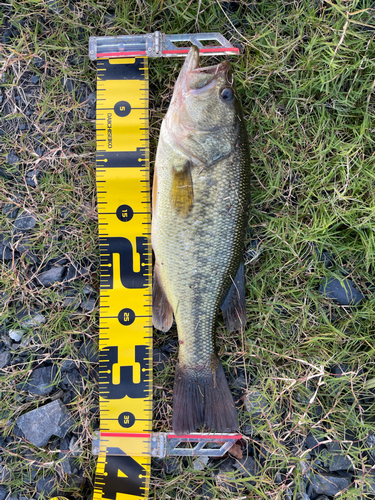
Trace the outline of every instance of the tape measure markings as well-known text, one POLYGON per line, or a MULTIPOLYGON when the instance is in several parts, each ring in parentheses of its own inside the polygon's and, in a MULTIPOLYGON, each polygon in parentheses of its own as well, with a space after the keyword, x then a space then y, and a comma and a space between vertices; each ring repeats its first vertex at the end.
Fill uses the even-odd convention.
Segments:
POLYGON ((148 71, 146 58, 130 59, 98 60, 97 147, 97 172, 101 280, 99 375, 101 424, 101 439, 94 494, 94 500, 111 500, 145 498, 149 488, 152 415, 152 355, 151 254, 149 225, 151 221, 149 184, 148 123, 148 71))

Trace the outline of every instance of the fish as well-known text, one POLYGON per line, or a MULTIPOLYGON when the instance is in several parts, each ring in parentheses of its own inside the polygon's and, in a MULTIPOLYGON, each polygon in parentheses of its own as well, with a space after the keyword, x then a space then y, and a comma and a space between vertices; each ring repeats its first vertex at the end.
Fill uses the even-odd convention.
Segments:
POLYGON ((238 429, 237 412, 222 365, 217 354, 214 337, 217 317, 221 307, 225 324, 229 332, 241 329, 246 324, 245 282, 243 256, 244 240, 249 218, 250 196, 250 163, 249 142, 240 101, 234 83, 230 63, 226 61, 207 67, 199 67, 199 48, 193 45, 190 49, 176 82, 170 104, 161 126, 156 156, 153 183, 151 240, 155 258, 153 282, 153 324, 156 329, 165 332, 171 328, 174 318, 177 325, 179 348, 173 391, 173 430, 176 435, 190 434, 200 429, 206 432, 230 432, 238 429))

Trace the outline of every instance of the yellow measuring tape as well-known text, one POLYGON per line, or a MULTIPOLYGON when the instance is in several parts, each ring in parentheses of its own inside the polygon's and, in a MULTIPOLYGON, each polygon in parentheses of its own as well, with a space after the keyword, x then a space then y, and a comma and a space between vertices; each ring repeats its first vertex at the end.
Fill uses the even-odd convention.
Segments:
POLYGON ((149 173, 148 102, 148 72, 147 57, 116 59, 102 59, 97 62, 97 158, 96 162, 101 266, 100 319, 100 359, 99 370, 101 439, 93 500, 121 500, 147 497, 150 473, 150 450, 152 418, 152 259, 150 242, 151 220, 149 173))

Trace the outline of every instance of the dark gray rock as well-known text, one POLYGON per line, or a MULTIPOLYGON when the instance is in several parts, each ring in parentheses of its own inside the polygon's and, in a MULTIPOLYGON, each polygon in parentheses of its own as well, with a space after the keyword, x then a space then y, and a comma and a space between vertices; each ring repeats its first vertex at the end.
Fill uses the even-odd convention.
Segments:
POLYGON ((13 149, 7 156, 6 159, 7 163, 12 164, 17 164, 19 162, 19 158, 15 153, 13 149))
POLYGON ((332 366, 330 370, 331 374, 339 378, 340 377, 349 374, 347 373, 352 371, 347 364, 341 364, 340 363, 332 366))
POLYGON ((369 434, 366 439, 366 445, 369 449, 370 458, 371 456, 375 461, 375 434, 369 434))
POLYGON ((306 446, 310 449, 311 449, 313 453, 317 454, 324 449, 325 449, 325 445, 320 445, 319 443, 325 440, 325 436, 316 436, 310 432, 309 433, 306 438, 306 446))
POLYGON ((218 466, 213 472, 214 476, 216 474, 223 473, 232 472, 235 470, 236 466, 236 460, 230 457, 228 457, 221 461, 218 466))
POLYGON ((336 300, 339 304, 344 305, 355 305, 359 304, 364 297, 354 286, 354 283, 350 279, 346 278, 339 279, 332 277, 328 277, 323 279, 320 286, 319 291, 324 297, 329 298, 336 300))
POLYGON ((155 368, 159 371, 163 371, 165 368, 165 362, 168 362, 168 356, 158 348, 154 348, 153 351, 153 363, 155 368))
POLYGON ((245 424, 243 430, 243 434, 247 435, 248 436, 252 436, 254 434, 254 430, 250 424, 245 424))
POLYGON ((93 92, 88 95, 88 103, 90 106, 94 106, 96 105, 97 95, 96 97, 96 92, 93 92))
MULTIPOLYGON (((13 219, 17 217, 19 208, 15 203, 8 203, 3 207, 2 211, 8 218, 12 218, 13 219)), ((12 200, 17 201, 19 201, 21 197, 17 196, 13 196, 12 199, 12 200)))
POLYGON ((175 339, 170 339, 161 347, 161 351, 162 351, 168 356, 171 354, 175 354, 178 350, 178 341, 175 339))
POLYGON ((64 404, 70 404, 77 396, 77 394, 70 390, 66 390, 64 393, 63 399, 62 400, 64 404))
POLYGON ((4 261, 8 261, 13 259, 13 252, 6 246, 4 246, 1 242, 0 245, 0 259, 4 261))
POLYGON ((63 77, 62 79, 61 77, 61 82, 64 87, 65 88, 69 91, 67 92, 73 93, 75 92, 77 85, 77 83, 73 80, 69 78, 63 77))
POLYGON ((83 392, 83 385, 82 376, 78 371, 77 369, 73 369, 72 371, 66 372, 64 378, 61 380, 60 385, 64 390, 71 389, 76 395, 77 393, 82 394, 83 392))
POLYGON ((39 83, 40 78, 39 75, 33 75, 31 78, 31 83, 35 85, 39 83))
POLYGON ((9 468, 4 466, 0 464, 0 483, 3 483, 7 481, 11 476, 9 468))
POLYGON ((28 231, 34 228, 37 222, 37 220, 34 216, 29 213, 26 212, 20 213, 14 222, 14 225, 15 229, 22 231, 28 231))
POLYGON ((80 307, 81 303, 79 295, 75 295, 77 296, 69 296, 65 297, 62 307, 67 308, 69 307, 70 308, 74 310, 78 309, 80 307))
POLYGON ((193 460, 193 466, 194 470, 200 471, 204 470, 209 461, 210 457, 206 456, 200 456, 193 460))
POLYGON ((36 146, 35 152, 39 157, 43 156, 45 150, 42 146, 38 146, 37 148, 36 146))
POLYGON ((28 440, 37 447, 45 447, 52 435, 64 437, 65 435, 74 423, 73 419, 67 409, 60 400, 56 400, 20 416, 16 421, 18 426, 24 434, 27 440, 28 440))
POLYGON ((264 424, 264 419, 272 419, 272 422, 276 424, 278 422, 277 417, 273 410, 270 406, 264 394, 263 394, 258 390, 254 388, 250 388, 246 393, 244 397, 244 405, 250 416, 250 424, 255 432, 258 426, 264 424))
POLYGON ((232 389, 238 390, 239 391, 244 391, 248 388, 248 384, 245 375, 243 371, 238 371, 236 376, 235 372, 230 374, 229 379, 229 383, 232 389))
POLYGON ((37 256, 30 250, 34 243, 32 239, 27 236, 27 231, 20 231, 14 228, 14 243, 10 239, 4 240, 4 244, 12 249, 17 251, 22 254, 24 254, 27 260, 33 263, 39 262, 37 256))
POLYGON ((69 266, 67 276, 67 281, 72 280, 86 275, 90 272, 89 271, 88 269, 82 266, 77 263, 71 263, 69 266))
POLYGON ((181 466, 180 461, 181 460, 175 457, 168 457, 163 460, 164 470, 165 474, 169 475, 174 474, 180 472, 181 466))
MULTIPOLYGON (((365 494, 369 494, 374 495, 375 493, 375 470, 367 469, 366 468, 363 472, 358 470, 358 474, 357 478, 361 484, 363 488, 363 493, 365 494)), ((366 496, 363 497, 366 498, 366 496)))
POLYGON ((60 366, 60 370, 62 373, 68 371, 72 370, 72 369, 76 368, 76 364, 73 360, 69 359, 65 359, 60 366))
POLYGON ((44 286, 48 286, 56 282, 58 282, 62 281, 63 276, 65 272, 65 267, 61 266, 54 266, 49 270, 42 273, 37 276, 38 281, 44 286))
POLYGON ((335 257, 332 253, 325 249, 321 251, 318 249, 316 247, 314 253, 318 261, 322 262, 326 268, 332 267, 334 263, 335 257))
POLYGON ((308 494, 303 492, 298 492, 296 496, 296 500, 310 500, 310 498, 308 494))
POLYGON ((37 481, 37 489, 38 493, 43 494, 44 496, 57 494, 57 490, 58 484, 56 477, 52 476, 49 477, 41 478, 37 481))
POLYGON ((1 486, 0 487, 0 500, 4 500, 7 496, 8 495, 8 491, 5 487, 1 486))
POLYGON ((34 57, 33 62, 38 69, 42 68, 45 64, 47 62, 39 57, 34 57))
POLYGON ((9 365, 10 364, 11 356, 9 352, 8 351, 4 351, 0 353, 0 369, 2 369, 9 365))
POLYGON ((80 306, 84 312, 90 312, 94 310, 96 304, 96 300, 93 298, 83 298, 85 299, 81 300, 80 306))
POLYGON ((330 472, 341 471, 347 471, 353 468, 352 462, 349 457, 345 455, 340 446, 339 443, 331 443, 328 447, 328 452, 325 458, 325 466, 328 467, 330 472), (336 445, 338 446, 331 446, 336 445))
POLYGON ((215 494, 212 485, 206 484, 208 483, 203 483, 201 490, 201 492, 202 498, 207 499, 211 499, 215 498, 215 494))
POLYGON ((347 456, 343 455, 333 455, 331 459, 329 461, 329 469, 331 472, 338 471, 346 471, 351 470, 353 466, 351 461, 347 456))
POLYGON ((346 488, 350 485, 349 479, 332 474, 316 474, 310 478, 312 484, 314 493, 319 494, 324 494, 329 496, 333 496, 346 488))
POLYGON ((329 498, 325 495, 321 495, 319 496, 314 500, 329 500, 329 498))
POLYGON ((19 31, 15 26, 11 25, 9 27, 4 30, 2 37, 2 42, 3 44, 7 44, 11 42, 12 39, 17 37, 19 35, 19 31))
POLYGON ((16 385, 21 390, 30 392, 30 393, 43 396, 50 394, 53 390, 54 386, 52 385, 55 373, 56 373, 55 369, 53 370, 51 366, 35 369, 26 383, 16 385))
MULTIPOLYGON (((249 456, 245 458, 237 460, 234 464, 234 467, 240 471, 243 477, 252 477, 256 476, 257 472, 257 469, 256 462, 254 458, 249 456)), ((250 484, 255 485, 255 482, 250 482, 250 484)))
POLYGON ((99 352, 98 345, 92 340, 88 339, 83 342, 81 346, 79 351, 81 356, 93 363, 98 363, 99 361, 99 352))
POLYGON ((61 477, 62 476, 66 474, 70 476, 73 472, 75 467, 74 466, 74 461, 70 454, 68 453, 60 452, 58 456, 59 462, 57 465, 57 469, 61 477))

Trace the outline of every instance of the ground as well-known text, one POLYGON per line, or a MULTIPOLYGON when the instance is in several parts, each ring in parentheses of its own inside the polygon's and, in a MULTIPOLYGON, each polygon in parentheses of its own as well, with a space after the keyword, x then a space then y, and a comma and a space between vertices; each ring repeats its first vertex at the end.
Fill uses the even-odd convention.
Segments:
MULTIPOLYGON (((375 399, 374 332, 375 198, 374 151, 375 123, 375 13, 372 0, 262 0, 255 2, 161 1, 26 1, 1 4, 0 175, 0 311, 1 431, 0 498, 49 498, 54 488, 70 499, 91 498, 96 461, 91 451, 92 435, 99 423, 97 369, 99 262, 95 176, 95 64, 87 58, 89 35, 147 33, 159 30, 165 33, 220 31, 242 50, 239 57, 231 57, 235 80, 242 102, 251 149, 252 205, 246 248, 247 309, 249 321, 242 333, 228 335, 219 319, 217 344, 239 411, 243 459, 232 455, 195 470, 192 459, 154 460, 152 471, 150 499, 229 498, 316 499, 320 493, 345 499, 375 495, 375 399), (69 414, 75 424, 65 437, 62 421, 49 422, 56 434, 38 436, 38 447, 25 438, 19 417, 50 403, 61 418, 69 414)), ((166 333, 154 332, 154 429, 171 429, 173 375, 177 355, 176 330, 166 333)), ((152 171, 160 125, 169 103, 182 61, 159 59, 150 62, 150 139, 152 171)))

